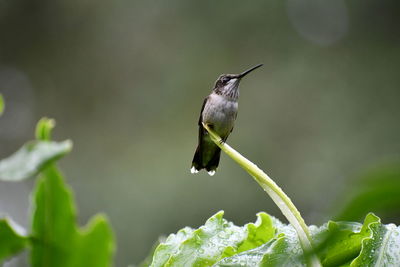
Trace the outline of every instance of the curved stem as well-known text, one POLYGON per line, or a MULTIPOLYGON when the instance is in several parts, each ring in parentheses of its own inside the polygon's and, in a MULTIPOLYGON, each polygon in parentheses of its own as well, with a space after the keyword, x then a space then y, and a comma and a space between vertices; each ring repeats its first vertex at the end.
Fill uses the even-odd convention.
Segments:
POLYGON ((306 255, 309 254, 309 266, 322 266, 316 255, 312 251, 311 237, 308 228, 300 214, 300 213, 290 199, 276 183, 264 172, 253 163, 247 159, 238 152, 228 145, 213 131, 205 124, 203 122, 203 127, 208 131, 213 142, 217 145, 230 157, 235 161, 253 177, 256 181, 272 199, 282 212, 289 222, 296 230, 301 245, 306 255))

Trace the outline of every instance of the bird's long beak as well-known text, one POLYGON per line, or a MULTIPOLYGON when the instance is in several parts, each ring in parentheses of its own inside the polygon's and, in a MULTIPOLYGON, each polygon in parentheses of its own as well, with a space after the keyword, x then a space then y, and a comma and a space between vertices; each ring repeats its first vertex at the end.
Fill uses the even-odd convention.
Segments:
POLYGON ((259 64, 255 66, 237 75, 237 78, 240 79, 242 78, 249 73, 258 68, 262 66, 263 66, 263 64, 259 64))

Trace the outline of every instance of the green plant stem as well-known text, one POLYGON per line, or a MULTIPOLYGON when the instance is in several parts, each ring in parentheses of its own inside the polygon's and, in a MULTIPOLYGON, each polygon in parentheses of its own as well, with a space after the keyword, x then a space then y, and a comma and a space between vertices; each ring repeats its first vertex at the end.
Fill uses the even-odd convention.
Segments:
POLYGON ((253 163, 247 159, 231 147, 222 141, 221 137, 220 137, 205 124, 203 122, 203 127, 208 131, 214 143, 220 147, 225 153, 235 161, 253 177, 256 181, 272 199, 282 212, 289 222, 296 230, 301 245, 306 255, 309 255, 309 265, 314 266, 322 266, 317 256, 313 252, 310 234, 308 228, 300 214, 300 213, 290 199, 276 183, 264 172, 253 163))
POLYGON ((4 105, 5 107, 4 103, 4 100, 2 94, 0 94, 0 117, 4 111, 4 105))

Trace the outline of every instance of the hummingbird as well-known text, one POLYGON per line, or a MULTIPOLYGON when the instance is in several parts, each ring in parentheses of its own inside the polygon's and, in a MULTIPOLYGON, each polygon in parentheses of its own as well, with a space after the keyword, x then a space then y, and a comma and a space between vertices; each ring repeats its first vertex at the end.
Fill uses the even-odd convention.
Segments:
POLYGON ((193 158, 191 170, 191 173, 198 173, 201 169, 205 169, 211 177, 214 175, 219 164, 221 150, 211 139, 207 130, 203 127, 202 123, 206 124, 211 129, 217 133, 221 138, 224 143, 230 134, 232 132, 237 115, 238 108, 239 86, 241 79, 254 70, 262 66, 264 64, 259 64, 239 74, 223 74, 217 79, 210 95, 205 98, 202 106, 198 123, 199 128, 198 139, 198 145, 193 158))

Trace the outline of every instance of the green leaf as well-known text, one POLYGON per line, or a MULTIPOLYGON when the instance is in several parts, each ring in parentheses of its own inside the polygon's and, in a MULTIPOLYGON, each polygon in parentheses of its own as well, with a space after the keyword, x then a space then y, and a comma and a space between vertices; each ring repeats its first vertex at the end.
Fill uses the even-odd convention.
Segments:
POLYGON ((228 258, 223 259, 214 265, 216 267, 220 267, 235 266, 240 267, 267 266, 306 266, 305 259, 303 252, 295 230, 292 226, 283 224, 278 220, 274 218, 273 221, 273 225, 276 229, 276 236, 268 242, 254 249, 243 252, 228 258))
POLYGON ((32 243, 31 262, 33 267, 46 267, 50 266, 67 267, 81 267, 92 266, 101 267, 111 266, 112 258, 114 251, 113 233, 109 224, 104 216, 100 215, 95 216, 84 229, 80 230, 76 224, 76 211, 73 203, 72 194, 69 188, 65 185, 61 176, 55 167, 51 165, 44 169, 40 178, 37 184, 36 190, 33 196, 34 206, 34 210, 32 228, 32 243))
POLYGON ((367 226, 370 230, 370 235, 362 240, 362 249, 360 255, 352 262, 350 266, 354 267, 385 266, 400 266, 400 228, 393 224, 385 225, 381 224, 380 219, 371 213, 369 216, 373 216, 376 219, 367 226))
POLYGON ((195 230, 188 227, 181 230, 176 234, 172 234, 156 248, 151 266, 211 266, 216 262, 222 258, 236 254, 244 250, 254 248, 270 240, 275 235, 275 230, 272 226, 272 220, 266 213, 259 213, 256 223, 248 224, 242 227, 236 226, 223 218, 223 212, 220 211, 209 219, 204 225, 195 230))
POLYGON ((362 240, 370 235, 369 224, 377 222, 377 217, 371 214, 366 217, 363 225, 358 223, 350 222, 335 222, 331 221, 319 228, 313 237, 314 241, 318 244, 317 250, 318 254, 321 259, 324 266, 338 266, 347 262, 355 258, 361 251, 362 240))
POLYGON ((51 139, 51 134, 52 130, 55 126, 55 120, 44 117, 45 118, 40 119, 38 123, 37 124, 35 132, 35 136, 37 140, 48 141, 52 140, 51 139))
POLYGON ((10 219, 6 218, 4 219, 0 219, 0 266, 2 261, 22 251, 28 244, 27 239, 22 233, 18 233, 17 229, 21 228, 21 226, 16 226, 10 219))
MULTIPOLYGON (((320 227, 312 226, 309 227, 317 253, 324 267, 325 266, 341 266, 347 263, 356 257, 360 252, 363 240, 370 235, 369 225, 377 222, 377 217, 371 214, 366 217, 364 224, 348 222, 330 222, 320 227)), ((277 236, 269 242, 258 248, 241 253, 230 258, 225 258, 214 266, 249 266, 306 266, 306 261, 296 234, 292 226, 283 224, 277 220, 274 220, 274 225, 277 230, 277 236)))
POLYGON ((213 265, 213 267, 236 267, 255 266, 259 266, 263 258, 274 245, 276 245, 276 239, 273 239, 268 242, 254 249, 243 252, 238 254, 231 257, 225 258, 213 265))
POLYGON ((275 236, 275 231, 271 217, 265 213, 261 212, 257 214, 257 220, 255 224, 251 223, 246 225, 247 229, 247 237, 239 246, 236 253, 248 250, 253 248, 258 247, 275 236))
POLYGON ((5 105, 4 102, 4 100, 2 94, 0 94, 0 116, 3 114, 5 105))
POLYGON ((215 264, 214 267, 243 267, 266 266, 294 266, 292 267, 301 266, 306 266, 304 257, 302 257, 302 250, 299 243, 286 237, 284 234, 280 234, 278 237, 273 239, 257 248, 243 252, 228 258, 225 258, 215 264))
POLYGON ((29 142, 9 157, 0 161, 0 180, 7 181, 19 181, 30 177, 38 173, 49 163, 60 158, 72 150, 72 142, 68 140, 62 142, 44 141, 33 141, 29 142))
MULTIPOLYGON (((222 218, 223 213, 221 211, 209 219, 205 225, 196 230, 186 227, 177 233, 170 236, 156 248, 151 266, 183 266, 246 267, 260 266, 265 267, 294 266, 307 266, 307 258, 302 249, 295 229, 290 225, 284 224, 278 220, 263 213, 259 213, 257 222, 240 227, 236 226, 222 218)), ((315 252, 324 266, 400 266, 400 228, 392 224, 383 225, 378 217, 371 213, 366 216, 363 224, 352 222, 335 222, 331 221, 319 227, 315 226, 309 226, 315 252)))

